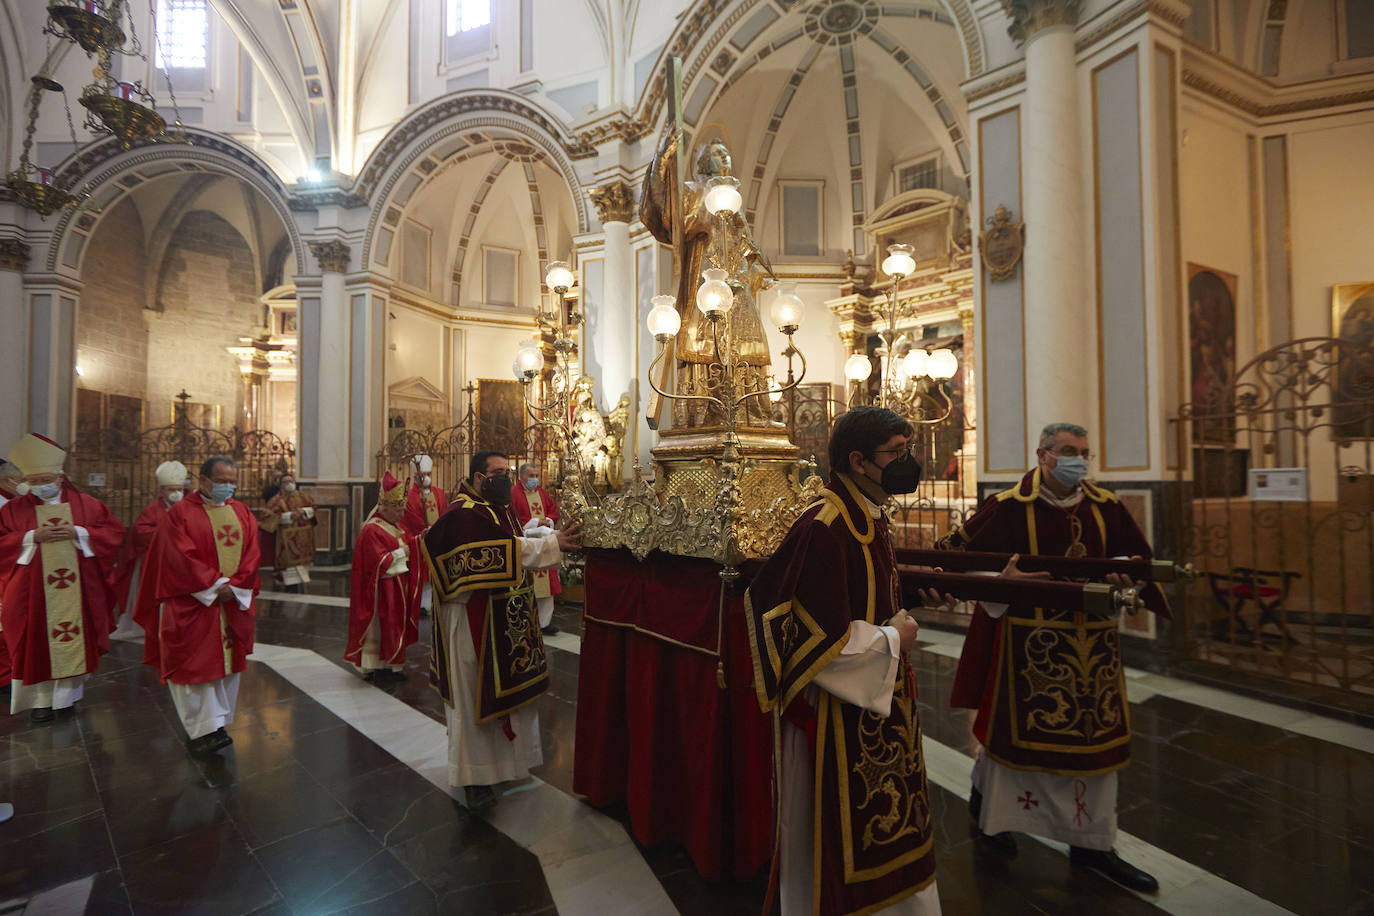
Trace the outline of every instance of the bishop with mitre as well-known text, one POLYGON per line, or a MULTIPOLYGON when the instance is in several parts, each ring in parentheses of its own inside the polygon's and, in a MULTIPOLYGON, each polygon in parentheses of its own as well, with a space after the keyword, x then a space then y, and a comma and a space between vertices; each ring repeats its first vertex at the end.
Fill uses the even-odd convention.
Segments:
POLYGON ((146 631, 144 662, 157 667, 162 682, 167 683, 179 717, 187 733, 189 750, 196 755, 209 754, 233 742, 224 728, 233 721, 240 678, 253 647, 259 558, 257 524, 250 509, 232 498, 238 481, 236 463, 226 455, 208 458, 200 468, 198 489, 176 504, 154 536, 145 561, 135 619, 146 631))
POLYGON ((120 551, 110 579, 117 603, 117 626, 110 635, 112 639, 139 641, 143 638, 143 631, 133 620, 132 614, 136 603, 144 557, 160 524, 165 520, 171 508, 183 498, 188 478, 187 469, 180 461, 165 461, 156 468, 155 475, 159 490, 158 497, 142 510, 128 534, 120 551))
POLYGON ((420 585, 419 567, 424 561, 417 555, 418 537, 410 535, 399 525, 406 510, 407 487, 388 472, 382 477, 376 511, 362 526, 353 550, 348 643, 344 657, 370 680, 398 676, 402 679, 407 647, 418 640, 420 585))
POLYGON ((30 710, 34 722, 52 721, 55 709, 68 709, 82 697, 85 677, 97 669, 100 655, 108 651, 114 601, 107 577, 126 530, 101 501, 78 491, 62 473, 67 452, 47 437, 29 433, 16 444, 7 458, 24 474, 29 491, 0 507, 0 569, 8 574, 0 604, 0 624, 12 664, 11 713, 30 710))

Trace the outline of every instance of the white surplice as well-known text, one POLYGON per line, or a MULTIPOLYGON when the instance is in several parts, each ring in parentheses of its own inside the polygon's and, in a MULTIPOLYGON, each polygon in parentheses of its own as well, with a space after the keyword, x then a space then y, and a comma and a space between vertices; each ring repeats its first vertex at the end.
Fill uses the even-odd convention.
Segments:
MULTIPOLYGON (((779 893, 783 916, 800 916, 813 913, 814 754, 805 732, 784 719, 781 725, 782 756, 779 793, 781 827, 779 893)), ((822 689, 843 701, 884 716, 889 716, 896 677, 900 669, 901 641, 897 629, 856 620, 850 623, 848 641, 839 654, 819 672, 801 696, 815 709, 822 689)), ((875 913, 897 916, 939 916, 941 909, 935 880, 925 888, 875 913)), ((881 510, 869 501, 867 507, 875 519, 881 510)))
MULTIPOLYGON (((474 721, 478 690, 478 662, 468 622, 466 605, 471 593, 466 590, 439 604, 438 611, 449 648, 449 681, 452 692, 452 704, 445 706, 448 742, 449 784, 455 787, 487 785, 526 777, 530 769, 543 763, 536 704, 526 704, 510 714, 510 725, 516 739, 508 739, 499 720, 483 723, 474 721)), ((517 537, 523 570, 552 569, 561 562, 562 553, 551 529, 546 536, 517 537)))
POLYGON ((127 641, 144 642, 145 634, 141 626, 133 620, 133 610, 136 605, 138 590, 140 584, 144 557, 140 556, 136 561, 129 583, 128 593, 121 599, 121 610, 115 630, 110 633, 110 638, 127 641))
POLYGON ((232 723, 234 716, 240 679, 240 673, 233 673, 223 678, 203 683, 191 684, 180 684, 168 682, 169 691, 180 719, 190 740, 200 738, 232 723))

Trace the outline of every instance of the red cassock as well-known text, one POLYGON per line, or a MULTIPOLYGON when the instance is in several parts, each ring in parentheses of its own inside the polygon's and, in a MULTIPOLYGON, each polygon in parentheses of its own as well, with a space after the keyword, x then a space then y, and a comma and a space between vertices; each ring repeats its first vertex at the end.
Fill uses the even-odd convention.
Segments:
MULTIPOLYGON (((542 487, 536 487, 532 494, 518 480, 512 488, 511 505, 522 528, 537 514, 556 524, 559 518, 559 512, 555 502, 542 487)), ((562 592, 561 583, 557 569, 534 571, 535 593, 537 597, 556 596, 562 592)))
POLYGON ((200 493, 195 491, 169 510, 166 522, 157 531, 145 559, 134 618, 146 631, 144 662, 156 666, 163 681, 185 684, 209 682, 243 670, 253 647, 259 558, 257 524, 250 509, 233 499, 221 507, 208 506, 200 493), (228 576, 228 585, 252 591, 254 598, 247 610, 235 602, 203 605, 194 595, 211 587, 221 576, 228 576))
POLYGON ((374 515, 362 527, 353 551, 350 600, 349 634, 345 660, 361 668, 364 637, 374 617, 378 620, 378 655, 383 663, 395 665, 404 664, 406 648, 417 641, 422 579, 418 571, 425 566, 418 540, 374 515), (393 551, 405 546, 409 551, 408 572, 389 577, 385 574, 394 561, 393 551))
POLYGON ((116 619, 128 600, 130 585, 139 561, 146 553, 160 524, 166 519, 169 510, 166 502, 160 496, 147 506, 137 517, 133 529, 129 530, 119 553, 110 577, 110 584, 114 594, 116 619))
POLYGON ((444 490, 432 486, 426 494, 418 485, 412 485, 408 493, 405 513, 401 522, 401 528, 412 537, 419 537, 426 528, 430 527, 448 507, 448 500, 444 490))
POLYGON ((126 530, 101 501, 81 493, 64 480, 60 504, 48 507, 33 495, 13 498, 0 511, 0 569, 5 570, 4 592, 0 600, 0 624, 12 668, 3 678, 18 677, 25 685, 93 672, 109 646, 108 636, 114 625, 114 596, 106 580, 126 530), (87 529, 92 557, 83 556, 75 541, 38 543, 29 564, 18 566, 25 534, 38 527, 40 514, 70 514, 70 524, 87 529), (76 557, 76 569, 50 568, 56 552, 49 544, 71 549, 76 557), (72 646, 79 638, 84 644, 84 655, 73 653, 72 646), (69 597, 79 593, 79 608, 69 597), (79 592, 71 590, 79 582, 79 592))

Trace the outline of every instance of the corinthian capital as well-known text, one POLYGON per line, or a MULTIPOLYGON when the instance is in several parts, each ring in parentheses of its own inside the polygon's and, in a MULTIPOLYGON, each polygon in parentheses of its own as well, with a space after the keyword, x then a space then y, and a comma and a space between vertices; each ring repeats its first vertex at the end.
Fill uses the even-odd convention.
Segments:
POLYGON ((20 239, 6 238, 0 240, 0 270, 22 271, 26 269, 30 258, 30 247, 20 239))
POLYGON ((1081 0, 1001 0, 1002 5, 1010 20, 1007 33, 1020 45, 1038 32, 1046 28, 1062 25, 1075 26, 1078 22, 1081 0))
POLYGON ((331 272, 342 273, 347 271, 350 258, 350 248, 345 242, 338 240, 330 240, 321 242, 309 242, 308 244, 323 272, 331 272))
POLYGON ((589 190, 589 197, 596 209, 602 223, 613 222, 630 222, 634 217, 636 203, 633 191, 627 183, 622 180, 617 180, 589 190))

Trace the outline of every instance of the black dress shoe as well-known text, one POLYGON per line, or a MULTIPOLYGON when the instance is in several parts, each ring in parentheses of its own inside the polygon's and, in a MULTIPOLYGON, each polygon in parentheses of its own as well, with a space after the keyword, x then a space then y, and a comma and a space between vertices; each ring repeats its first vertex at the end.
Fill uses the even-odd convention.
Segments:
POLYGON ((1146 872, 1122 860, 1114 850, 1093 850, 1081 847, 1070 846, 1070 864, 1092 870, 1128 889, 1141 893, 1155 894, 1159 889, 1157 880, 1146 872))
POLYGON ((216 731, 204 737, 210 752, 219 750, 232 745, 233 741, 232 737, 228 735, 226 730, 221 726, 216 731))
POLYGON ((546 636, 550 636, 555 635, 561 632, 557 626, 551 623, 550 625, 541 628, 541 633, 546 636))
POLYGON ((493 787, 488 785, 478 785, 476 786, 468 786, 464 789, 466 805, 469 811, 476 813, 491 807, 497 801, 497 796, 493 787))
POLYGON ((53 721, 55 717, 54 711, 51 707, 31 708, 30 718, 33 723, 45 723, 53 721))
POLYGON ((969 810, 972 821, 970 835, 980 844, 1008 856, 1015 856, 1018 850, 1015 838, 1008 830, 995 834, 986 834, 979 825, 982 801, 981 792, 975 788, 970 791, 969 810))

